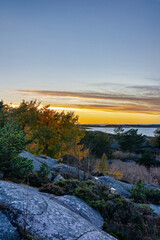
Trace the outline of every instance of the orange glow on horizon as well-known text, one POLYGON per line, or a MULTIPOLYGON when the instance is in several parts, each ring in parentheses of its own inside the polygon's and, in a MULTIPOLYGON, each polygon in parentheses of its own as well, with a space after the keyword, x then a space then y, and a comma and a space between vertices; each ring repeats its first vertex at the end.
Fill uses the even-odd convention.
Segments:
MULTIPOLYGON (((82 124, 160 124, 160 115, 141 113, 137 113, 133 112, 129 113, 130 112, 110 111, 101 111, 101 109, 85 109, 70 107, 66 105, 67 106, 50 105, 50 108, 54 110, 59 112, 62 111, 68 112, 69 111, 74 111, 75 115, 79 115, 79 123, 82 124)), ((13 106, 11 107, 17 107, 20 105, 16 103, 11 105, 13 106)), ((46 105, 46 104, 42 105, 40 106, 42 107, 46 105)))

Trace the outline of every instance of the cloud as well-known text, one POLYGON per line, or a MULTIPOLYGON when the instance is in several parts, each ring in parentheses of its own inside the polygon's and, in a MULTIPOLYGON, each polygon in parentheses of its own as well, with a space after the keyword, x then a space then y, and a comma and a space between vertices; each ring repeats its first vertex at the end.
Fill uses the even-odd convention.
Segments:
MULTIPOLYGON (((91 109, 104 111, 115 112, 127 112, 155 114, 160 114, 160 108, 159 110, 160 102, 160 95, 153 96, 149 96, 143 95, 145 96, 141 96, 141 94, 142 90, 139 95, 129 95, 121 93, 117 94, 110 93, 94 92, 79 92, 59 91, 55 91, 33 90, 17 90, 17 92, 22 93, 34 94, 42 96, 50 96, 58 99, 63 97, 63 103, 55 105, 54 103, 54 106, 62 106, 74 108, 87 109, 91 109), (67 98, 67 105, 65 99, 65 98, 67 98), (77 99, 74 102, 73 99, 77 99)), ((133 86, 133 88, 141 90, 145 88, 145 86, 137 87, 139 86, 133 86)))
POLYGON ((59 91, 53 91, 35 90, 16 90, 19 92, 23 93, 27 93, 43 95, 57 96, 66 97, 84 98, 95 99, 112 100, 127 101, 146 102, 156 102, 160 103, 160 96, 156 97, 138 97, 133 95, 121 94, 102 93, 100 92, 77 92, 59 91))

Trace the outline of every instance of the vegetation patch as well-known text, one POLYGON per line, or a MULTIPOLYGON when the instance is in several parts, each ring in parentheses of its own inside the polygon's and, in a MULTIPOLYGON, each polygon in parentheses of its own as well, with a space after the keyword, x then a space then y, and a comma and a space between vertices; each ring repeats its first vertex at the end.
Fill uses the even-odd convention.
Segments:
POLYGON ((141 180, 139 180, 136 184, 136 186, 134 187, 132 187, 131 192, 131 196, 129 197, 134 198, 135 201, 141 203, 145 203, 160 204, 160 190, 155 190, 146 188, 144 182, 141 180))

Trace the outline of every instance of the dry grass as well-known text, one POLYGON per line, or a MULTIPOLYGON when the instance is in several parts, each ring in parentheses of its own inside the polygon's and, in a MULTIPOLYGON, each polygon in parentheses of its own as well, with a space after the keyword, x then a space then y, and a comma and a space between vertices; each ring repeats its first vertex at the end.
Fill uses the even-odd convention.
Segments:
POLYGON ((134 184, 140 179, 146 183, 152 185, 156 186, 160 186, 160 167, 152 167, 149 169, 148 169, 144 166, 139 165, 134 162, 123 162, 120 160, 115 160, 111 165, 110 163, 110 168, 113 168, 118 171, 122 173, 122 177, 121 180, 125 182, 127 182, 131 184, 134 184))
POLYGON ((116 159, 120 160, 131 159, 136 159, 142 156, 139 154, 132 153, 128 152, 116 151, 112 153, 113 158, 116 159))

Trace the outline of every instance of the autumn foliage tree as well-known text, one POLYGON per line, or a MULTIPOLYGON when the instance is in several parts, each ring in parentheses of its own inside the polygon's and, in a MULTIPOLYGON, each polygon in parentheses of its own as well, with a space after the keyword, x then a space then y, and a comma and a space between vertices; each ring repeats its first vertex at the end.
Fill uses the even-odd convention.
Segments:
POLYGON ((105 153, 103 153, 102 158, 98 165, 97 170, 102 173, 105 174, 107 173, 108 167, 107 161, 107 157, 105 153))
POLYGON ((12 117, 17 121, 25 133, 28 144, 27 150, 35 154, 43 154, 52 157, 60 158, 63 153, 69 153, 74 146, 75 138, 79 138, 80 139, 84 136, 82 131, 78 125, 78 117, 72 112, 65 113, 64 111, 60 112, 54 111, 56 110, 51 109, 49 105, 40 108, 40 103, 37 103, 37 101, 29 101, 31 102, 22 101, 19 107, 14 109, 12 113, 12 117))

